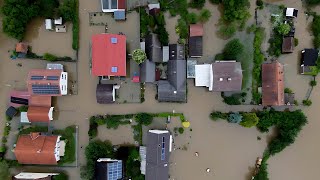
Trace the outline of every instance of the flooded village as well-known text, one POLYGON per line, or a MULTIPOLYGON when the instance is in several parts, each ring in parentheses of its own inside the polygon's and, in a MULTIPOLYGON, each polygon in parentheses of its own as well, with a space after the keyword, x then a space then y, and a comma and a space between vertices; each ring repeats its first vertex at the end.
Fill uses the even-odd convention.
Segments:
MULTIPOLYGON (((164 179, 187 180, 199 179, 204 180, 250 180, 255 172, 257 158, 264 157, 269 144, 278 133, 275 129, 263 134, 257 127, 246 128, 241 125, 222 120, 212 120, 209 115, 213 112, 239 112, 244 113, 261 111, 271 106, 278 111, 301 109, 306 116, 308 121, 291 145, 268 159, 268 177, 272 180, 290 180, 315 179, 320 176, 318 163, 320 146, 317 142, 320 123, 317 116, 317 108, 320 103, 319 85, 311 86, 311 82, 320 80, 318 76, 306 75, 301 74, 301 59, 303 50, 308 49, 316 50, 313 43, 314 36, 311 28, 314 16, 308 12, 315 12, 319 15, 320 5, 309 7, 302 0, 264 0, 261 10, 255 0, 251 0, 248 8, 249 16, 243 29, 235 31, 232 37, 225 37, 219 32, 223 10, 222 6, 207 1, 202 9, 207 9, 211 15, 192 31, 193 23, 187 23, 187 38, 181 38, 182 26, 177 26, 181 17, 178 11, 174 17, 169 11, 163 13, 165 21, 164 26, 168 34, 168 43, 162 46, 161 32, 155 28, 161 20, 155 18, 153 23, 155 27, 148 27, 159 35, 141 35, 141 14, 144 10, 148 13, 158 13, 164 9, 156 6, 154 11, 149 10, 148 4, 164 5, 156 0, 125 0, 127 11, 108 12, 111 8, 103 6, 102 1, 93 1, 79 0, 79 48, 73 49, 73 25, 72 20, 61 25, 66 27, 66 32, 59 33, 54 30, 46 30, 46 18, 38 17, 31 20, 27 25, 23 40, 39 58, 20 58, 13 53, 18 40, 7 36, 2 30, 4 15, 0 16, 1 23, 0 44, 1 70, 0 113, 4 116, 0 124, 2 143, 6 145, 6 150, 3 160, 14 161, 24 165, 19 166, 10 164, 11 177, 22 172, 39 172, 43 173, 64 172, 72 180, 85 179, 83 167, 88 167, 87 151, 90 143, 96 140, 109 140, 115 150, 123 146, 135 147, 140 150, 139 163, 141 173, 145 172, 145 179, 155 179, 150 170, 156 167, 142 147, 155 145, 155 149, 161 149, 161 156, 167 163, 153 172, 168 174, 164 179), (20 138, 30 134, 31 141, 43 136, 58 137, 57 144, 53 144, 53 149, 59 147, 64 155, 58 158, 68 163, 61 164, 55 159, 51 166, 32 165, 40 162, 24 162, 18 154, 20 138), (282 68, 275 67, 279 75, 270 75, 277 78, 277 91, 269 92, 271 100, 274 94, 283 97, 271 102, 262 93, 272 85, 257 82, 253 74, 256 68, 254 63, 255 53, 256 32, 259 27, 263 29, 263 39, 258 50, 263 56, 263 63, 279 63, 282 68), (291 52, 277 55, 270 53, 270 41, 273 37, 277 17, 284 18, 280 7, 284 9, 291 8, 298 11, 298 15, 291 20, 294 27, 291 43, 291 52), (40 89, 38 95, 33 87, 38 85, 51 86, 53 82, 42 82, 33 76, 59 76, 56 83, 62 88, 57 94, 51 94, 40 99, 41 106, 54 107, 53 112, 49 110, 49 119, 35 118, 34 123, 28 114, 31 108, 36 105, 31 105, 33 95, 43 96, 44 90, 40 89), (236 62, 227 61, 233 67, 225 67, 223 59, 217 58, 216 54, 224 54, 225 46, 234 39, 238 39, 244 52, 237 56, 236 62), (18 92, 17 100, 21 101, 21 92, 28 92, 29 109, 25 112, 17 107, 18 113, 9 121, 5 120, 6 111, 13 104, 12 97, 18 92), (141 50, 148 59, 140 65, 132 59, 136 49, 141 50), (112 60, 116 58, 125 60, 113 66, 105 73, 103 61, 108 58, 112 60), (152 123, 145 125, 137 120, 137 113, 145 113, 152 116, 152 123), (157 134, 165 134, 166 141, 162 140, 162 149, 149 141, 157 134), (48 134, 35 134, 37 130, 23 131, 33 126, 47 127, 48 134), (106 122, 113 115, 124 115, 117 125, 106 122), (66 161, 71 142, 75 144, 71 152, 74 156, 73 161, 66 161), (143 76, 143 66, 153 67, 151 75, 143 76), (226 103, 235 93, 237 105, 230 105, 226 103), (212 81, 211 72, 215 73, 220 72, 222 77, 212 81), (46 59, 46 54, 52 54, 59 58, 52 61, 46 59), (45 75, 53 69, 59 75, 45 75), (74 127, 71 136, 67 131, 66 127, 74 127), (60 75, 67 72, 67 78, 64 82, 60 75), (7 126, 12 127, 6 136, 4 130, 7 126), (36 69, 47 72, 37 75, 36 69), (30 122, 23 122, 23 113, 30 122), (100 92, 112 87, 109 93, 100 92), (57 64, 53 67, 48 69, 48 64, 57 64), (306 99, 312 101, 307 107, 306 99), (44 101, 50 101, 50 105, 46 106, 44 101), (239 69, 240 64, 240 70, 236 73, 228 73, 239 69), (97 121, 92 124, 92 116, 97 121), (95 133, 90 132, 95 125, 95 133), (192 37, 196 45, 192 46, 192 37), (175 102, 166 102, 173 98, 175 102), (284 98, 285 94, 292 99, 284 98), (147 6, 138 8, 142 4, 147 6), (102 123, 97 122, 100 117, 102 123), (2 137, 6 138, 5 144, 2 137), (168 154, 162 153, 169 150, 168 154)), ((201 10, 195 8, 187 8, 190 13, 201 14, 201 10)), ((120 175, 129 173, 124 162, 120 175)), ((259 78, 263 81, 267 73, 259 72, 259 78)), ((102 162, 117 155, 99 158, 102 162)), ((318 65, 313 62, 309 69, 312 74, 312 68, 318 65)), ((134 180, 139 178, 122 176, 134 180)), ((0 6, 3 6, 6 0, 2 0, 0 6)), ((115 164, 121 161, 111 160, 115 164)), ((44 117, 48 118, 47 110, 44 117)), ((47 93, 53 93, 51 88, 47 93)), ((94 179, 99 179, 95 173, 94 179)))

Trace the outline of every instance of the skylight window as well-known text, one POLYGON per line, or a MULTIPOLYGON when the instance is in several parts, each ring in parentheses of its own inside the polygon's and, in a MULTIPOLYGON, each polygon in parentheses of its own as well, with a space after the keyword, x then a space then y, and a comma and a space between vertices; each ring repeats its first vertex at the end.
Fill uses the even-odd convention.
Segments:
POLYGON ((114 67, 111 68, 111 72, 114 73, 118 72, 117 69, 118 71, 117 67, 112 66, 114 67))
POLYGON ((112 37, 111 40, 112 45, 113 44, 117 44, 117 38, 112 37))

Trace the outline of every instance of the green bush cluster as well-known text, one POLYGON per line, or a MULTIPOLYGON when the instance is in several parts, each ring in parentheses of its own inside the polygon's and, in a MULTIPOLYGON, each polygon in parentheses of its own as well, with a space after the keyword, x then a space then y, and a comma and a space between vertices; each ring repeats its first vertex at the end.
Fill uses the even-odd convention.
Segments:
POLYGON ((48 127, 46 126, 34 126, 27 128, 23 129, 22 128, 19 132, 19 134, 30 134, 32 132, 48 132, 48 127))
POLYGON ((250 128, 257 125, 259 121, 259 119, 256 114, 257 113, 242 113, 243 118, 241 122, 240 123, 241 126, 245 127, 250 128))
POLYGON ((223 0, 208 0, 213 4, 220 4, 222 1, 223 0))
POLYGON ((59 172, 59 175, 55 176, 52 177, 52 180, 68 180, 69 179, 67 174, 63 172, 59 172))
POLYGON ((235 23, 229 23, 227 24, 222 24, 219 28, 218 33, 222 38, 227 39, 231 38, 236 32, 237 31, 237 27, 235 23))
POLYGON ((63 1, 59 8, 59 13, 63 18, 66 21, 70 21, 73 23, 73 27, 72 32, 73 30, 73 36, 72 47, 74 50, 78 50, 79 48, 79 7, 78 9, 79 4, 78 0, 63 0, 63 1))
MULTIPOLYGON (((149 34, 149 30, 148 28, 149 24, 150 20, 149 20, 150 18, 146 11, 144 7, 140 7, 139 9, 140 13, 140 34, 141 38, 147 37, 145 36, 149 34)), ((150 21, 153 21, 153 25, 154 23, 154 19, 151 17, 152 20, 150 21)), ((155 26, 150 25, 153 27, 155 26)), ((152 22, 150 23, 151 25, 152 23, 152 22)))
POLYGON ((57 61, 57 56, 54 55, 49 53, 45 53, 43 56, 43 57, 45 60, 53 62, 53 61, 57 61))
POLYGON ((145 95, 145 87, 143 83, 140 83, 140 88, 141 92, 140 97, 140 101, 142 104, 145 100, 144 93, 145 95))
POLYGON ((93 116, 91 117, 90 118, 89 129, 88 134, 90 138, 91 139, 96 137, 98 133, 98 128, 97 130, 98 126, 98 123, 96 122, 96 118, 97 117, 93 116))
POLYGON ((320 15, 315 15, 312 23, 312 31, 315 38, 314 39, 314 45, 316 48, 320 48, 320 15))
POLYGON ((262 0, 258 0, 256 1, 256 5, 257 5, 259 9, 263 9, 264 8, 264 4, 262 0))
POLYGON ((320 0, 306 0, 306 3, 309 5, 315 5, 320 4, 320 0))
POLYGON ((279 57, 281 55, 282 43, 282 35, 280 34, 276 31, 274 31, 273 37, 269 39, 269 43, 270 45, 268 51, 269 55, 279 57))
POLYGON ((241 93, 232 94, 231 96, 225 96, 223 91, 221 94, 222 99, 223 97, 223 102, 229 105, 240 105, 242 101, 243 101, 246 96, 246 93, 245 92, 241 93))
POLYGON ((284 92, 289 94, 293 94, 293 92, 290 88, 286 88, 285 87, 284 92))
POLYGON ((27 106, 23 105, 25 106, 20 106, 18 109, 19 112, 27 112, 28 110, 28 106, 27 106))
POLYGON ((189 4, 190 7, 200 9, 204 7, 205 3, 206 0, 192 0, 189 4))
POLYGON ((145 113, 138 113, 137 115, 136 113, 135 120, 138 124, 139 124, 147 126, 151 124, 153 120, 153 116, 151 114, 145 113))
POLYGON ((236 60, 238 56, 242 53, 244 49, 244 45, 241 43, 239 39, 234 39, 230 41, 225 45, 225 46, 223 50, 223 56, 225 60, 236 60))
POLYGON ((133 179, 138 180, 145 180, 144 175, 141 174, 140 167, 140 157, 139 152, 135 147, 131 147, 129 151, 129 155, 127 160, 126 163, 126 176, 133 179))
POLYGON ((302 102, 304 106, 311 106, 312 105, 312 101, 308 99, 304 100, 302 102))
POLYGON ((311 82, 310 80, 310 86, 312 86, 313 87, 317 85, 317 81, 316 80, 312 80, 311 82))
POLYGON ((210 115, 210 119, 215 121, 221 119, 227 120, 228 118, 228 114, 227 113, 223 113, 219 111, 213 111, 210 115))
POLYGON ((1 10, 4 16, 3 20, 3 31, 8 35, 19 40, 22 40, 25 34, 27 24, 35 17, 41 16, 46 18, 49 17, 53 17, 54 14, 60 3, 56 0, 41 0, 37 1, 17 0, 5 0, 1 10))
POLYGON ((179 133, 182 134, 184 133, 184 128, 183 127, 179 127, 178 130, 179 133))

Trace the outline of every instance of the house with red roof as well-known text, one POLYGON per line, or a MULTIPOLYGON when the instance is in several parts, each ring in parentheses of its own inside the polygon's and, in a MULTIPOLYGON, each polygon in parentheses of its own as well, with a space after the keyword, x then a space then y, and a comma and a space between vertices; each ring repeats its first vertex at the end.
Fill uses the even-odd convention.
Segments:
POLYGON ((93 76, 126 76, 126 35, 110 34, 97 34, 92 36, 92 67, 91 72, 93 76))
POLYGON ((57 165, 59 160, 60 160, 60 156, 64 156, 64 147, 66 146, 62 145, 65 141, 60 140, 61 136, 54 135, 48 136, 49 135, 44 135, 38 132, 33 132, 29 134, 20 135, 17 141, 16 146, 13 150, 17 160, 20 164, 34 164, 53 165, 57 165))

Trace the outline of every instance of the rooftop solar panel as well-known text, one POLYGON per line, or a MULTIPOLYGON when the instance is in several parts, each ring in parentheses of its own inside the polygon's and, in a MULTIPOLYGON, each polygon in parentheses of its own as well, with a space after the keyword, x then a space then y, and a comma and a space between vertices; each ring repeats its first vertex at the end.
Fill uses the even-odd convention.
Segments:
POLYGON ((31 76, 31 80, 43 80, 44 78, 44 76, 31 76))
POLYGON ((34 94, 60 94, 59 86, 55 85, 32 85, 32 90, 34 94))
POLYGON ((111 180, 117 180, 122 178, 122 161, 120 160, 121 161, 110 163, 108 163, 107 168, 108 178, 106 179, 111 180))
POLYGON ((59 76, 47 76, 47 80, 59 80, 59 76))

